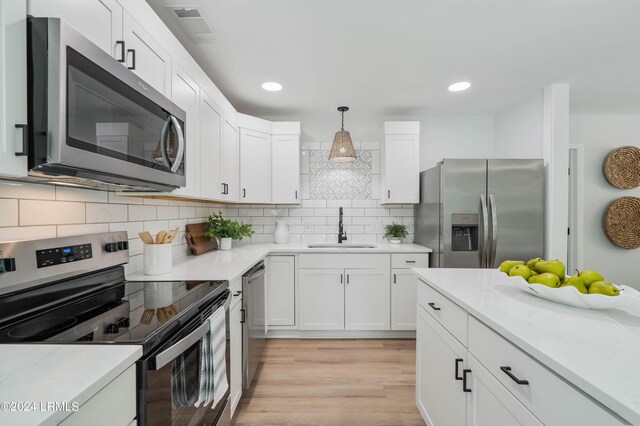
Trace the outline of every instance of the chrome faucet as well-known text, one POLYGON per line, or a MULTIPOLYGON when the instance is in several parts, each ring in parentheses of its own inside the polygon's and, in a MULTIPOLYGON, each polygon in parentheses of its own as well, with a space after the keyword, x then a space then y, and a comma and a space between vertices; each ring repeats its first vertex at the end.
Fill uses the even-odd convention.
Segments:
POLYGON ((339 207, 339 225, 338 242, 340 245, 343 241, 347 240, 347 235, 345 231, 344 232, 343 221, 343 207, 339 207))

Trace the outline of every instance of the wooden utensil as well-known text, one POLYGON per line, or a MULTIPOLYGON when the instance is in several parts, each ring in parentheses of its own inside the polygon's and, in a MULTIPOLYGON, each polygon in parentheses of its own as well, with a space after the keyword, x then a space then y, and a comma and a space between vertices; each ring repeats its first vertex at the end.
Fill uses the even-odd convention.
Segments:
POLYGON ((162 230, 158 232, 155 239, 155 244, 161 244, 165 241, 164 240, 168 233, 166 231, 162 230))
POLYGON ((155 309, 146 309, 143 314, 140 321, 142 324, 146 324, 146 325, 150 324, 152 320, 155 313, 155 309))
POLYGON ((168 232, 163 241, 163 243, 171 243, 176 236, 179 230, 179 227, 175 229, 168 232))
POLYGON ((153 244, 156 242, 155 241, 151 234, 147 231, 143 231, 138 234, 142 241, 146 244, 153 244))
POLYGON ((156 315, 158 320, 160 324, 162 324, 166 323, 169 319, 169 318, 166 313, 165 308, 158 308, 156 311, 156 315))
POLYGON ((179 311, 178 311, 177 307, 173 304, 172 304, 169 306, 164 308, 165 312, 169 318, 171 318, 177 315, 179 311))

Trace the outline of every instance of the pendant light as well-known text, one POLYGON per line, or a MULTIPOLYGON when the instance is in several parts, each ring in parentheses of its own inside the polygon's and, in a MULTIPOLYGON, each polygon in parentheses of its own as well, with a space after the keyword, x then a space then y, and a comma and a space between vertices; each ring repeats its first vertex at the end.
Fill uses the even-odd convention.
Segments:
POLYGON ((356 153, 349 132, 344 130, 344 113, 350 109, 346 106, 341 106, 337 108, 342 114, 341 129, 335 135, 332 147, 330 152, 329 159, 330 162, 353 162, 356 158, 356 153))

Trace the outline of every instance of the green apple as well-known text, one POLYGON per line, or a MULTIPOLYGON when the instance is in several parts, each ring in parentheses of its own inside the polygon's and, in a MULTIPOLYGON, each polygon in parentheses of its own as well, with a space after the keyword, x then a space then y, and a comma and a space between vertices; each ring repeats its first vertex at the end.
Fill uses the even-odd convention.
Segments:
POLYGON ((560 279, 554 274, 546 272, 547 273, 541 273, 535 276, 530 277, 528 281, 531 284, 542 284, 552 288, 557 288, 560 284, 560 279))
POLYGON ((579 292, 584 294, 588 294, 588 290, 582 278, 578 276, 573 276, 571 277, 567 277, 560 286, 561 287, 565 287, 572 286, 576 288, 579 292))
POLYGON ((520 276, 526 280, 528 280, 531 276, 531 271, 527 266, 523 265, 517 265, 515 266, 509 270, 509 276, 520 276))
POLYGON ((522 261, 505 260, 505 261, 501 263, 499 269, 500 271, 508 274, 511 269, 515 266, 520 265, 524 265, 524 262, 522 261))
POLYGON ((535 266, 538 262, 543 261, 543 259, 539 257, 538 258, 530 259, 531 260, 527 261, 526 266, 533 270, 535 266))
POLYGON ((546 273, 551 273, 557 276, 562 281, 565 277, 565 267, 563 263, 558 260, 548 260, 546 261, 540 261, 535 264, 535 269, 539 274, 546 273))
POLYGON ((580 272, 578 276, 583 279, 585 284, 588 289, 592 283, 599 281, 604 281, 604 279, 602 275, 595 271, 591 270, 585 270, 581 272, 580 272))
POLYGON ((592 283, 589 287, 589 294, 600 294, 608 296, 617 296, 620 294, 620 290, 614 285, 608 281, 600 280, 602 281, 597 281, 592 283))

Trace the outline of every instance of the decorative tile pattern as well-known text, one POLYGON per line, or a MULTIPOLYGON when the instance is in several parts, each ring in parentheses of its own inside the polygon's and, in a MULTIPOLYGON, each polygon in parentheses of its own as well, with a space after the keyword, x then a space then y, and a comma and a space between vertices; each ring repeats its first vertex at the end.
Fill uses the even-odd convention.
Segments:
POLYGON ((357 159, 352 163, 333 163, 328 161, 329 151, 323 150, 311 150, 309 154, 309 198, 313 200, 367 200, 372 198, 372 151, 358 150, 357 159))

